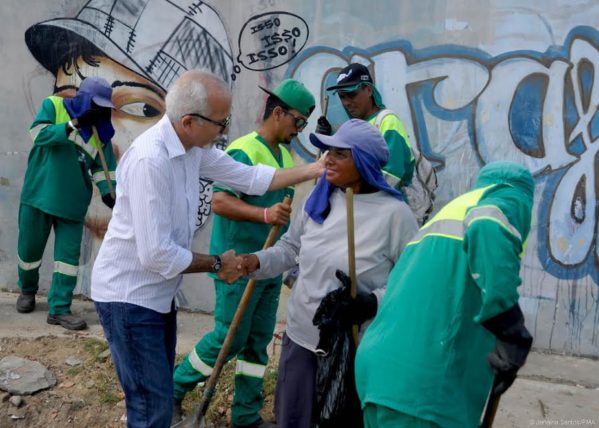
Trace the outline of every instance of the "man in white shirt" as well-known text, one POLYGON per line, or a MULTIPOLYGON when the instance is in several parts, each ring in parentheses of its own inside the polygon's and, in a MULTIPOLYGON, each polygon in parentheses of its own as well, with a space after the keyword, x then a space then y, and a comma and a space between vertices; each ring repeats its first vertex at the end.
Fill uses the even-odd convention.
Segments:
POLYGON ((109 226, 92 272, 92 296, 109 345, 117 373, 125 394, 129 427, 168 427, 171 421, 176 333, 176 312, 174 297, 181 282, 181 273, 213 272, 230 282, 243 274, 240 261, 232 250, 219 256, 194 253, 190 250, 194 231, 200 174, 247 194, 261 194, 319 176, 325 169, 321 162, 283 170, 261 165, 251 167, 236 161, 212 145, 213 140, 227 129, 230 120, 231 92, 219 77, 205 71, 193 70, 185 73, 173 85, 166 96, 166 115, 155 125, 139 136, 123 156, 117 168, 117 178, 122 184, 117 191, 117 200, 109 226))

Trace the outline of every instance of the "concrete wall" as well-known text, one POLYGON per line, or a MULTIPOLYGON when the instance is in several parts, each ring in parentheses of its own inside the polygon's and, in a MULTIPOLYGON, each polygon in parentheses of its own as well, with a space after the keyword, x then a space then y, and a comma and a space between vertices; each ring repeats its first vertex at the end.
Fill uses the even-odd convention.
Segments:
MULTIPOLYGON (((16 250, 18 201, 31 141, 27 129, 42 99, 56 88, 67 96, 72 91, 67 85, 76 85, 77 74, 68 75, 53 63, 52 46, 61 46, 51 32, 29 51, 23 35, 30 26, 57 18, 79 18, 50 23, 51 28, 66 28, 89 40, 104 53, 98 68, 79 62, 81 75, 101 75, 111 81, 145 82, 158 89, 153 92, 136 85, 120 85, 114 99, 122 109, 113 116, 117 133, 114 141, 122 153, 133 137, 156 121, 165 107, 159 95, 181 69, 202 66, 212 68, 231 83, 235 97, 230 139, 254 129, 260 117, 265 96, 256 85, 273 86, 286 76, 304 81, 322 101, 325 88, 339 68, 355 60, 370 66, 388 107, 396 111, 405 123, 412 142, 438 167, 439 188, 436 208, 471 186, 481 166, 495 159, 512 159, 526 164, 535 175, 537 186, 532 230, 522 269, 521 303, 538 348, 570 353, 599 355, 599 282, 596 197, 596 153, 599 146, 599 30, 599 4, 591 0, 502 0, 338 1, 263 0, 202 2, 183 0, 121 0, 63 1, 5 0, 1 3, 0 54, 2 61, 1 93, 5 106, 0 122, 3 132, 0 141, 0 286, 16 290, 16 250)), ((78 290, 88 295, 90 270, 109 214, 95 199, 88 214, 78 290)), ((210 280, 203 275, 187 276, 179 300, 185 307, 211 311, 213 296, 210 280)), ((210 234, 209 184, 198 212, 197 250, 206 250, 210 234)), ((42 268, 41 288, 47 289, 52 276, 51 241, 42 268)), ((293 144, 298 159, 309 160, 314 153, 303 135, 293 144)), ((346 119, 337 99, 332 96, 328 114, 337 125, 346 119)), ((311 131, 320 112, 320 101, 307 130, 311 131)))

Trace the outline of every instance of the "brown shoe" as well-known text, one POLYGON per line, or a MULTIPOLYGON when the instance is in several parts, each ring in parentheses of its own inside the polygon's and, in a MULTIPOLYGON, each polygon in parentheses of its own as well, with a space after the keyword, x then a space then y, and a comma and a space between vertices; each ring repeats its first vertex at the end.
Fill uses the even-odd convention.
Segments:
POLYGON ((26 294, 20 293, 17 299, 16 306, 16 310, 20 313, 28 313, 32 312, 35 308, 35 294, 26 294))
POLYGON ((81 330, 87 328, 86 322, 81 318, 69 313, 63 314, 48 314, 47 319, 47 323, 54 325, 60 325, 66 329, 71 330, 81 330))

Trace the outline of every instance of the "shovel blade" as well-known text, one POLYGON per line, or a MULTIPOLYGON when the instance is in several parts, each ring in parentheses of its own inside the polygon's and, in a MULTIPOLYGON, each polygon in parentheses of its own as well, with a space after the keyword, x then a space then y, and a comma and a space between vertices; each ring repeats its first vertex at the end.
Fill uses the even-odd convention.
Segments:
POLYGON ((195 413, 179 422, 171 426, 171 428, 206 428, 206 424, 205 419, 199 412, 193 412, 195 413))

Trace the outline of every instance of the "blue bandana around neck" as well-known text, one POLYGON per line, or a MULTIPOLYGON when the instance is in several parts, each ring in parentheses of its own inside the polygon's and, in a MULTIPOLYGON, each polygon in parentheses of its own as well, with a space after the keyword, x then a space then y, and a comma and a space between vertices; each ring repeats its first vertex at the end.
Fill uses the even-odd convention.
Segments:
MULTIPOLYGON (((74 98, 64 98, 64 105, 68 112, 71 118, 76 118, 80 116, 85 112, 92 108, 92 95, 85 93, 78 93, 74 98)), ((102 143, 106 143, 110 141, 114 135, 115 131, 111 123, 110 116, 98 118, 95 124, 99 137, 102 143)), ((80 127, 78 131, 83 140, 87 143, 93 134, 92 128, 90 125, 85 127, 80 127)))
MULTIPOLYGON (((401 192, 391 187, 384 179, 379 159, 371 154, 353 146, 351 150, 354 162, 363 180, 373 187, 386 192, 398 199, 404 202, 405 198, 401 192)), ((326 171, 319 179, 311 194, 305 204, 305 210, 312 219, 318 224, 322 224, 327 217, 330 211, 330 197, 336 187, 326 180, 326 171)))

